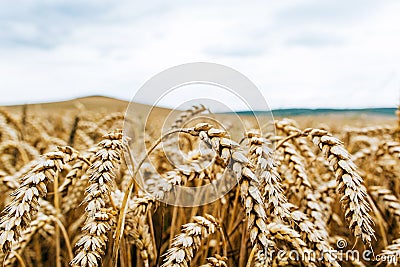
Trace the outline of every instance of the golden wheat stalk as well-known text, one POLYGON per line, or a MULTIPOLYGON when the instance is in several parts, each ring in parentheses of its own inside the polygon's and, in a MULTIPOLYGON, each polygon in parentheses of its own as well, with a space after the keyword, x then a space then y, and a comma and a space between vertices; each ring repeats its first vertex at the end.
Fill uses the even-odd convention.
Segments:
MULTIPOLYGON (((282 169, 286 168, 289 174, 285 176, 285 182, 288 186, 288 191, 287 193, 289 200, 292 195, 297 199, 301 199, 305 197, 309 193, 312 191, 312 185, 310 180, 306 171, 306 167, 301 156, 296 149, 294 145, 288 142, 284 142, 278 149, 278 152, 281 156, 280 165, 279 163, 280 172, 284 172, 282 169)), ((278 140, 283 140, 280 138, 275 138, 278 140)), ((313 169, 310 167, 311 171, 313 169)))
POLYGON ((327 225, 327 224, 330 220, 332 216, 333 212, 332 206, 335 201, 334 194, 335 196, 336 184, 336 180, 334 179, 326 182, 323 182, 319 185, 317 187, 314 195, 319 204, 321 208, 321 210, 323 225, 327 225))
MULTIPOLYGON (((292 219, 296 222, 293 227, 293 228, 306 237, 302 240, 308 240, 308 244, 313 244, 313 247, 319 255, 327 256, 329 255, 325 252, 331 249, 326 241, 328 236, 326 221, 323 220, 322 208, 316 197, 301 157, 292 144, 288 142, 284 142, 279 149, 283 155, 292 177, 294 178, 294 184, 289 184, 289 190, 292 190, 291 193, 295 198, 296 202, 300 202, 300 207, 303 209, 304 213, 298 210, 293 211, 291 214, 292 219)), ((326 262, 327 265, 337 265, 336 261, 332 259, 323 258, 326 262)))
POLYGON ((91 149, 88 153, 81 155, 87 160, 83 161, 77 161, 73 164, 72 168, 67 174, 63 182, 58 189, 61 195, 65 197, 73 187, 79 178, 80 179, 85 174, 95 159, 94 155, 98 150, 97 146, 96 149, 91 149))

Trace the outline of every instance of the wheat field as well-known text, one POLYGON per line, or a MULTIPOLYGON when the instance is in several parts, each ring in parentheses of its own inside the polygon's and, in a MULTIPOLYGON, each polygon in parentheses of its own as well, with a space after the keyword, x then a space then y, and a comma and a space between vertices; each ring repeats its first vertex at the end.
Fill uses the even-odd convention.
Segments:
MULTIPOLYGON (((396 265, 400 259, 400 112, 387 123, 375 118, 363 121, 331 119, 326 117, 296 121, 288 118, 277 118, 272 122, 275 129, 274 133, 263 134, 257 129, 237 133, 234 120, 225 122, 231 129, 223 129, 208 121, 194 118, 208 112, 208 108, 200 105, 176 115, 171 129, 179 139, 169 135, 161 138, 156 125, 143 136, 140 131, 133 137, 124 136, 124 107, 111 111, 113 105, 103 110, 73 105, 60 112, 54 112, 59 106, 48 109, 39 109, 28 106, 0 109, 0 169, 1 205, 0 237, 1 259, 3 266, 192 266, 377 266, 396 265), (191 187, 209 184, 221 179, 224 172, 238 182, 228 193, 212 203, 194 207, 182 207, 164 204, 165 195, 174 194, 174 185, 191 187), (143 158, 132 148, 133 160, 127 158, 128 142, 134 145, 144 141, 151 152, 143 158), (168 159, 184 155, 180 166, 174 166, 168 159), (145 182, 144 187, 137 184, 138 169, 142 172, 145 182), (200 144, 207 148, 204 154, 196 150, 200 144)), ((139 129, 143 128, 143 116, 133 119, 139 129)))

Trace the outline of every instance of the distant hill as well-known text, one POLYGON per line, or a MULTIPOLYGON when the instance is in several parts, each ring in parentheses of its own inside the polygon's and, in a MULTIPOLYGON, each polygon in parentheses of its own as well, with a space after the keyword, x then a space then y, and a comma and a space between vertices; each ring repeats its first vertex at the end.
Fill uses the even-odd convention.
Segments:
MULTIPOLYGON (((42 103, 28 104, 29 110, 41 110, 54 111, 61 110, 74 109, 80 107, 90 110, 94 110, 98 109, 110 111, 110 112, 125 111, 129 103, 126 101, 108 97, 98 96, 88 96, 65 101, 61 101, 53 102, 42 103)), ((2 106, 11 111, 20 111, 23 104, 19 105, 2 106)))

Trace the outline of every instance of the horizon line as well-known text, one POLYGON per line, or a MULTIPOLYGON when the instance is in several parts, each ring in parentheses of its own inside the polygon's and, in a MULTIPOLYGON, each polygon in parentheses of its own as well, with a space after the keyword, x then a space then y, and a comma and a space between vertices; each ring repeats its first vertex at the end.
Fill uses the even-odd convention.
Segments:
MULTIPOLYGON (((352 107, 328 107, 324 106, 314 107, 301 106, 291 107, 280 107, 270 108, 269 111, 290 110, 328 110, 335 111, 335 110, 339 111, 343 110, 344 111, 357 111, 357 110, 361 111, 371 109, 396 109, 399 107, 395 105, 396 106, 376 106, 370 107, 372 106, 352 107)), ((72 98, 67 99, 63 98, 59 99, 51 99, 47 101, 39 101, 41 100, 25 103, 0 103, 0 107, 8 107, 28 105, 38 105, 65 102, 73 101, 81 99, 85 99, 98 97, 111 99, 119 101, 123 101, 128 103, 131 101, 121 98, 104 95, 86 95, 88 96, 83 96, 72 98)), ((259 112, 264 112, 269 110, 236 110, 233 112, 252 112, 250 111, 259 112)), ((165 108, 172 109, 168 106, 159 106, 155 106, 161 108, 165 108)), ((150 105, 146 103, 134 102, 139 104, 150 105)), ((231 113, 229 112, 219 112, 222 113, 231 113)))

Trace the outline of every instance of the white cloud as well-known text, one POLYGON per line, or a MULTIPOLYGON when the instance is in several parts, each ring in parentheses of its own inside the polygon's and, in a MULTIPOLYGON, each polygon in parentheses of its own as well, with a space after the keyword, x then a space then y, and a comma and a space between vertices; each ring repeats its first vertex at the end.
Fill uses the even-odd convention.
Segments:
POLYGON ((318 1, 314 0, 294 1, 268 1, 247 3, 239 1, 226 2, 218 1, 205 1, 195 4, 184 1, 168 2, 161 1, 136 3, 132 1, 122 1, 116 4, 106 1, 32 1, 17 4, 2 4, 0 11, 0 89, 2 93, 0 104, 21 103, 63 99, 93 94, 100 94, 127 99, 150 77, 171 66, 194 61, 208 61, 228 65, 248 76, 260 89, 266 97, 271 107, 356 107, 393 106, 398 104, 400 77, 399 73, 400 45, 400 3, 396 1, 318 1))

